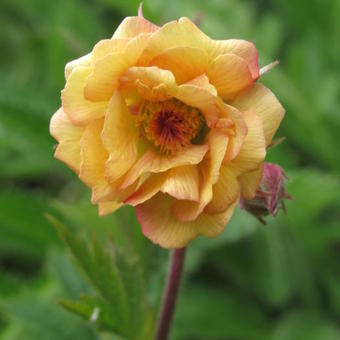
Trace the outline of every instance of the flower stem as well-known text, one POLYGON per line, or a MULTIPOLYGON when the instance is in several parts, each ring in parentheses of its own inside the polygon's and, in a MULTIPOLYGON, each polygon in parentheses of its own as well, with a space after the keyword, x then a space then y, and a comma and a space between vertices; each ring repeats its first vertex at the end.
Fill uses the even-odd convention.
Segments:
POLYGON ((183 270, 186 250, 186 248, 180 248, 178 249, 174 249, 172 253, 171 258, 167 280, 166 287, 164 293, 159 321, 158 322, 157 332, 155 340, 167 340, 175 308, 178 292, 183 270))

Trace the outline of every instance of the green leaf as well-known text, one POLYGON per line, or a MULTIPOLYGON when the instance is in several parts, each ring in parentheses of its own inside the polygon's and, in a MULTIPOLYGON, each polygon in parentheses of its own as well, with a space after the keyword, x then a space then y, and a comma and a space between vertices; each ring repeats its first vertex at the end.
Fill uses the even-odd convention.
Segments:
POLYGON ((92 241, 90 246, 84 239, 74 235, 63 225, 51 216, 47 217, 53 223, 87 278, 89 282, 96 292, 96 296, 84 296, 80 301, 73 301, 65 299, 61 299, 61 304, 68 309, 88 319, 92 318, 94 313, 98 313, 98 324, 104 328, 113 331, 117 334, 133 339, 149 339, 154 329, 153 323, 154 319, 152 311, 146 299, 146 293, 141 271, 141 266, 139 262, 139 258, 133 256, 134 252, 132 251, 128 253, 124 252, 112 244, 108 244, 107 239, 105 244, 100 244, 96 238, 92 236, 92 241))

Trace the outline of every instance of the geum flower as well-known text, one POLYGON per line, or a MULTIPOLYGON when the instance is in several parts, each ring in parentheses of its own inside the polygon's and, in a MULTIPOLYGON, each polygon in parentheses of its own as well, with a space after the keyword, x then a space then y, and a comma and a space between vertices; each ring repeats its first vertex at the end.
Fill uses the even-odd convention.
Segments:
POLYGON ((241 197, 252 199, 260 182, 266 150, 284 115, 284 110, 270 90, 256 81, 259 77, 258 58, 255 46, 250 42, 235 39, 218 41, 208 37, 186 17, 158 27, 141 17, 128 17, 120 25, 111 39, 102 40, 95 45, 91 53, 67 64, 65 69, 66 85, 62 92, 62 106, 51 119, 50 130, 59 143, 54 155, 73 169, 92 190, 92 202, 98 204, 100 215, 108 214, 125 204, 134 206, 144 234, 154 242, 164 247, 183 247, 199 235, 214 237, 221 233, 231 217, 241 197))

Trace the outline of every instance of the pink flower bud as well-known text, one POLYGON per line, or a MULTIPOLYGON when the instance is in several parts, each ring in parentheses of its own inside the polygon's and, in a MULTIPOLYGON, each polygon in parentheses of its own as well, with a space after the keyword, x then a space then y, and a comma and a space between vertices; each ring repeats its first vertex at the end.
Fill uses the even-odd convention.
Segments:
POLYGON ((284 201, 286 198, 291 200, 294 198, 285 191, 285 183, 288 178, 283 169, 278 165, 271 163, 264 163, 263 172, 261 183, 257 189, 255 197, 249 201, 241 198, 240 203, 241 208, 246 210, 258 218, 261 222, 265 224, 264 216, 271 214, 275 217, 281 207, 285 213, 286 211, 284 201))

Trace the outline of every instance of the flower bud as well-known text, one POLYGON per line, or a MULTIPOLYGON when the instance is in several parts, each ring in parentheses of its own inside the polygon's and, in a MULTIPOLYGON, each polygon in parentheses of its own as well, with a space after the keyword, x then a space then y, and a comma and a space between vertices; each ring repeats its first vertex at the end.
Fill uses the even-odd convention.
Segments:
POLYGON ((241 197, 240 204, 241 208, 244 209, 258 218, 262 223, 266 223, 263 217, 271 214, 275 217, 281 207, 285 213, 286 211, 284 201, 286 198, 291 200, 294 198, 285 191, 285 183, 288 178, 283 169, 278 165, 271 163, 265 163, 263 169, 263 173, 260 185, 257 189, 255 197, 250 200, 242 199, 241 197))

